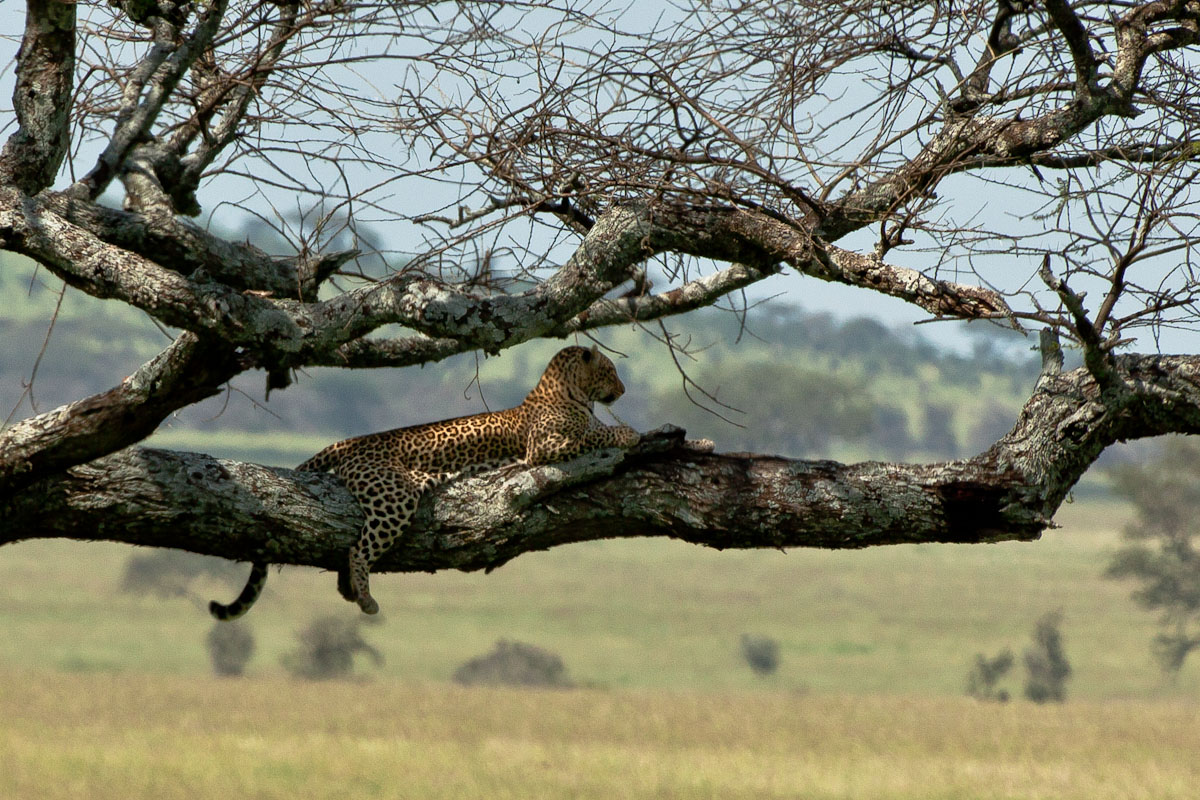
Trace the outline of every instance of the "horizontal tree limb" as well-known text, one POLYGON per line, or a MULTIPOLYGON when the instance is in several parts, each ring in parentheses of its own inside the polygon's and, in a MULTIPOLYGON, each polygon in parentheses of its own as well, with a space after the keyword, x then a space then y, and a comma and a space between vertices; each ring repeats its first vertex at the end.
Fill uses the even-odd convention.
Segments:
MULTIPOLYGON (((909 542, 969 542, 1036 538, 1048 521, 1040 516, 1004 511, 1006 487, 984 476, 981 466, 813 462, 750 454, 715 454, 687 447, 678 428, 652 433, 633 451, 604 450, 561 464, 489 472, 436 487, 424 500, 408 534, 374 567, 377 572, 491 569, 522 553, 573 542, 614 537, 667 536, 717 548, 860 547, 909 542)), ((364 520, 358 505, 336 477, 216 459, 206 455, 134 447, 74 469, 62 477, 38 483, 3 507, 0 543, 27 538, 61 537, 177 548, 239 560, 262 560, 336 570, 342 566, 364 520)))
MULTIPOLYGON (((96 228, 115 234, 115 213, 91 213, 64 198, 54 203, 0 187, 0 246, 31 256, 72 286, 98 297, 118 299, 142 309, 168 325, 219 338, 258 355, 258 365, 269 369, 329 362, 339 348, 387 324, 400 324, 434 339, 453 339, 466 348, 495 352, 533 338, 548 335, 582 313, 631 276, 634 269, 656 253, 677 252, 745 266, 733 280, 740 287, 771 275, 781 263, 823 279, 857 285, 907 300, 941 316, 969 318, 1005 315, 1008 307, 996 291, 932 280, 915 270, 889 265, 814 240, 810 232, 761 212, 735 208, 656 205, 617 207, 602 215, 566 263, 545 281, 520 294, 495 293, 431 280, 410 271, 319 303, 275 298, 221 283, 196 280, 102 238, 96 228)), ((268 269, 257 270, 266 283, 268 269)))
POLYGON ((216 281, 238 291, 250 290, 276 297, 311 301, 316 299, 319 285, 338 267, 356 255, 356 251, 345 251, 317 257, 274 257, 247 242, 229 242, 196 225, 171 214, 145 214, 116 209, 56 192, 41 192, 33 202, 33 206, 51 212, 108 244, 150 260, 165 268, 182 274, 199 283, 216 281))
POLYGON ((185 332, 172 344, 116 386, 108 390, 19 421, 0 431, 0 494, 12 492, 47 475, 124 448, 149 436, 170 413, 220 392, 220 387, 249 366, 225 344, 185 332))
MULTIPOLYGON (((758 454, 708 452, 688 445, 679 429, 659 429, 629 451, 603 450, 565 463, 532 468, 517 466, 446 483, 427 494, 405 539, 380 559, 377 572, 492 568, 520 554, 572 542, 613 537, 665 536, 717 548, 855 548, 894 543, 1026 540, 1037 538, 1074 484, 1105 448, 1117 441, 1169 432, 1200 433, 1200 356, 1122 356, 1113 360, 1126 391, 1102 393, 1087 369, 1044 375, 1010 433, 976 458, 931 464, 811 462, 758 454)), ((41 481, 0 500, 0 543, 35 537, 62 537, 177 548, 232 558, 338 569, 363 523, 357 504, 334 476, 220 460, 209 456, 134 447, 41 481)))

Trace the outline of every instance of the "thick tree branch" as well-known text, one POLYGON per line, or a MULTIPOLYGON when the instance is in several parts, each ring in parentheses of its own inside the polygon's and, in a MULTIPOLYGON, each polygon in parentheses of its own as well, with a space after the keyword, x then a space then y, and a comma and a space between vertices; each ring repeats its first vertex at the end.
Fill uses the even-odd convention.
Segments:
POLYGON ((1096 80, 1098 61, 1091 47, 1087 31, 1067 0, 1048 0, 1045 5, 1053 23, 1066 41, 1075 67, 1075 93, 1077 98, 1086 99, 1099 89, 1096 80))
POLYGON ((42 192, 30 203, 40 213, 51 213, 107 243, 186 276, 198 284, 217 282, 239 291, 251 290, 276 297, 315 301, 320 284, 336 269, 356 255, 356 251, 345 251, 316 257, 273 257, 251 244, 230 242, 171 214, 148 215, 110 208, 88 201, 74 199, 62 193, 42 192))
POLYGON ((191 333, 184 333, 168 348, 112 389, 20 421, 0 432, 0 494, 9 493, 58 470, 80 464, 128 446, 148 437, 168 414, 217 393, 227 381, 248 367, 246 363, 221 341, 203 340, 191 333))
POLYGON ((828 256, 824 263, 828 266, 827 279, 858 286, 869 287, 912 303, 937 316, 964 319, 1010 318, 1012 311, 999 292, 983 287, 959 284, 930 278, 919 271, 885 263, 881 259, 845 250, 833 245, 826 245, 824 249, 828 256))
POLYGON ((219 336, 231 344, 266 350, 277 348, 287 351, 298 349, 301 332, 284 305, 216 283, 199 283, 132 252, 106 242, 51 210, 47 205, 9 188, 0 187, 0 246, 35 259, 68 284, 94 296, 120 300, 141 309, 170 326, 219 336))
MULTIPOLYGON (((381 560, 378 571, 490 568, 526 552, 575 541, 622 536, 667 536, 719 548, 792 547, 854 548, 904 542, 972 542, 1036 538, 1073 485, 1104 448, 1119 440, 1172 432, 1200 433, 1200 356, 1122 356, 1115 364, 1129 390, 1123 397, 1101 392, 1086 369, 1044 375, 1012 431, 986 452, 971 459, 927 465, 813 462, 750 454, 716 454, 682 446, 678 429, 651 434, 633 452, 603 451, 566 463, 532 469, 512 468, 453 482, 434 489, 422 504, 410 534, 381 560)), ((0 543, 34 536, 116 540, 137 544, 180 548, 238 559, 339 569, 363 519, 355 503, 334 477, 218 460, 202 455, 132 448, 35 484, 0 502, 0 543)))
MULTIPOLYGON (((602 298, 573 318, 543 334, 544 338, 564 338, 576 333, 618 324, 656 320, 710 305, 721 297, 763 279, 766 275, 753 268, 738 263, 711 275, 701 277, 661 294, 627 296, 610 299, 602 298)), ((456 339, 410 336, 386 339, 360 338, 344 345, 321 361, 311 362, 316 366, 367 368, 380 367, 399 367, 434 362, 471 349, 469 345, 456 339)))
POLYGON ((1115 60, 1110 90, 1130 104, 1138 87, 1146 61, 1152 53, 1194 44, 1200 41, 1200 10, 1195 3, 1181 0, 1157 0, 1135 6, 1118 19, 1115 27, 1118 49, 1115 60), (1160 27, 1164 21, 1178 21, 1180 26, 1168 29, 1160 27))
POLYGON ((0 184, 10 184, 29 194, 34 194, 52 183, 67 152, 72 93, 74 89, 76 8, 74 3, 55 0, 28 0, 25 32, 17 59, 13 104, 17 119, 17 128, 0 151, 0 184))

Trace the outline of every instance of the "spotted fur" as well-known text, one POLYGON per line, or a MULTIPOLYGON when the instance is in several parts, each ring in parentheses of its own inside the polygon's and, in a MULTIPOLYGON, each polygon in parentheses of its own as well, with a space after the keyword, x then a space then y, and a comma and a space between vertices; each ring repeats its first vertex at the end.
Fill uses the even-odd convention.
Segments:
MULTIPOLYGON (((533 391, 517 407, 355 437, 333 444, 298 466, 298 470, 335 472, 358 501, 367 519, 359 539, 350 551, 348 568, 339 574, 339 589, 347 599, 356 601, 365 613, 376 614, 379 606, 369 592, 369 571, 376 561, 403 532, 425 490, 454 477, 516 463, 535 465, 564 460, 584 451, 608 447, 628 447, 638 441, 638 434, 627 426, 605 426, 593 415, 593 402, 612 403, 626 391, 612 362, 595 348, 566 347, 554 356, 533 391)), ((248 583, 239 598, 227 606, 211 602, 210 611, 219 619, 232 619, 246 612, 261 592, 266 579, 266 564, 255 563, 248 583)))

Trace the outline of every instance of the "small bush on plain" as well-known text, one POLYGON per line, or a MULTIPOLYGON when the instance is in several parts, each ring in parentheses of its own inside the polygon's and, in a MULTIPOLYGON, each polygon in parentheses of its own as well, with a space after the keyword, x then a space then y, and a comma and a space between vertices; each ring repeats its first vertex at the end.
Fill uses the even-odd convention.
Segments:
POLYGON ((456 670, 453 676, 455 682, 464 685, 491 685, 570 688, 573 684, 566 673, 562 658, 550 651, 527 643, 503 640, 498 640, 491 652, 467 661, 456 670))
POLYGON ((740 640, 741 655, 756 675, 764 676, 771 675, 778 669, 780 661, 780 650, 778 641, 768 636, 761 636, 742 633, 740 640))
POLYGON ((355 656, 359 653, 365 653, 378 665, 383 663, 382 654, 364 640, 360 632, 361 618, 358 614, 351 617, 337 616, 322 617, 314 620, 297 634, 299 641, 297 649, 281 657, 282 665, 294 676, 312 680, 323 680, 348 678, 353 674, 355 656))
POLYGON ((1024 691, 1026 698, 1036 703, 1064 702, 1066 697, 1066 682, 1071 674, 1071 668, 1066 656, 1060 628, 1062 617, 1061 611, 1046 613, 1037 623, 1033 635, 1033 644, 1023 652, 1027 675, 1024 691))
POLYGON ((205 642, 215 674, 228 677, 239 677, 243 675, 247 664, 253 655, 255 648, 254 638, 247 624, 241 621, 225 621, 215 623, 206 636, 205 642))
POLYGON ((1015 659, 1011 649, 1006 648, 990 659, 981 653, 976 654, 974 665, 968 674, 966 690, 967 695, 980 700, 1000 702, 1006 702, 1011 698, 1007 690, 997 688, 997 683, 1010 671, 1015 659))

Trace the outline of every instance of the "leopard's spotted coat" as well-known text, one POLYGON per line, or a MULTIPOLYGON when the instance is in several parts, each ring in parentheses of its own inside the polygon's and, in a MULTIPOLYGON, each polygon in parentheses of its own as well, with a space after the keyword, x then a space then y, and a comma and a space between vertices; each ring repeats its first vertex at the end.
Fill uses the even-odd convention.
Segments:
MULTIPOLYGON (((368 614, 378 613, 378 605, 369 592, 369 570, 378 559, 402 533, 426 490, 453 477, 519 462, 534 465, 568 459, 582 452, 612 446, 627 447, 639 441, 637 432, 625 426, 604 426, 593 414, 593 402, 612 403, 626 391, 612 362, 596 348, 566 347, 553 357, 534 390, 516 407, 355 437, 331 445, 300 465, 298 470, 335 472, 359 502, 367 519, 361 534, 350 553, 348 569, 339 574, 339 590, 368 614)), ((210 612, 219 619, 232 619, 246 612, 261 592, 266 579, 266 564, 256 562, 242 594, 231 604, 210 603, 210 612)))

